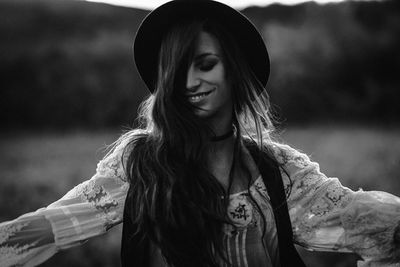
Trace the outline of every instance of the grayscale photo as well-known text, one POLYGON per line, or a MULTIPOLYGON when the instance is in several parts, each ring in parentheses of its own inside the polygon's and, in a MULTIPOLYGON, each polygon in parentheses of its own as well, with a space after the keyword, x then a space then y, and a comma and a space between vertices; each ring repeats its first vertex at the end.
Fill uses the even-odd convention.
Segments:
POLYGON ((0 99, 1 103, 0 160, 0 267, 259 267, 400 267, 400 2, 396 0, 162 0, 0 0, 0 99))

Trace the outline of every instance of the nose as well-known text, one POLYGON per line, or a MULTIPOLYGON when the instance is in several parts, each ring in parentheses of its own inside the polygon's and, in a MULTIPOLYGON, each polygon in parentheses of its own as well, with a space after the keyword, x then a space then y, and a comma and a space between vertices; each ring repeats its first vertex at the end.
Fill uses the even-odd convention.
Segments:
POLYGON ((194 67, 193 64, 189 67, 189 69, 187 74, 186 87, 189 91, 196 91, 197 89, 200 85, 201 84, 201 80, 199 76, 196 72, 194 67))

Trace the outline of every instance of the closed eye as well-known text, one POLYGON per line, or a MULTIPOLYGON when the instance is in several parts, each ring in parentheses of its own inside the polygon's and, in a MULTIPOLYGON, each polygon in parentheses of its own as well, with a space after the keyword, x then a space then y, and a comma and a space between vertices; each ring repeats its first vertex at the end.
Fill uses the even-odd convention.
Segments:
POLYGON ((197 68, 202 71, 205 72, 212 70, 217 63, 218 63, 218 59, 204 59, 197 63, 197 68))

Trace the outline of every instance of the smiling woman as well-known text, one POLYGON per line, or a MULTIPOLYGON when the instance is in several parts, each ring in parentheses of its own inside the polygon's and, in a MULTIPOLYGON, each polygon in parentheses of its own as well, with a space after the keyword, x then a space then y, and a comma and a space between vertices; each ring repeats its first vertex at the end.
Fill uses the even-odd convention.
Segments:
POLYGON ((195 109, 195 114, 200 117, 212 117, 215 122, 211 123, 214 130, 218 133, 223 133, 229 131, 231 127, 232 101, 231 90, 229 82, 226 78, 224 65, 220 46, 215 37, 205 32, 201 32, 197 38, 194 59, 188 71, 186 86, 187 90, 186 95, 195 109), (221 124, 226 125, 225 129, 218 129, 217 122, 221 122, 226 117, 229 123, 221 124))
POLYGON ((121 257, 122 266, 180 267, 228 266, 277 267, 305 266, 294 245, 299 244, 310 250, 352 252, 359 254, 364 259, 358 266, 397 266, 400 259, 400 198, 384 192, 355 192, 341 185, 337 178, 329 178, 320 172, 319 166, 306 155, 273 139, 266 86, 269 74, 269 58, 263 39, 249 20, 240 13, 226 5, 212 1, 193 1, 175 0, 158 7, 144 19, 136 35, 134 46, 135 63, 142 78, 151 93, 141 107, 141 125, 120 137, 111 151, 97 166, 96 174, 89 180, 75 187, 59 200, 42 209, 24 215, 12 221, 0 224, 0 254, 1 266, 38 265, 61 249, 67 249, 104 232, 123 221, 121 257))

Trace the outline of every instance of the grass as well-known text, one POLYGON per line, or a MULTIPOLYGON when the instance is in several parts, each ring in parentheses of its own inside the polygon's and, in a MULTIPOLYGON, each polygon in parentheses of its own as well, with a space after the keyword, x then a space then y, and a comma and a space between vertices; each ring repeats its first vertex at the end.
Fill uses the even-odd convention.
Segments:
MULTIPOLYGON (((75 185, 91 177, 95 170, 97 162, 102 158, 105 152, 104 147, 118 138, 118 133, 112 132, 71 132, 62 134, 46 133, 42 134, 32 133, 3 134, 0 139, 0 221, 10 220, 24 213, 35 210, 49 204, 60 197, 75 185)), ((400 184, 397 180, 400 172, 400 128, 383 129, 360 126, 355 127, 347 126, 313 126, 308 127, 288 129, 282 133, 282 139, 289 144, 307 153, 311 158, 319 163, 323 172, 332 177, 339 177, 343 185, 347 186, 355 190, 361 187, 365 190, 382 190, 400 196, 400 184)), ((91 240, 85 245, 60 252, 41 266, 72 266, 76 267, 85 266, 119 266, 119 257, 121 226, 117 226, 105 235, 91 240)), ((355 265, 357 257, 350 254, 318 253, 301 250, 302 255, 308 266, 312 267, 331 266, 346 267, 355 265)))

